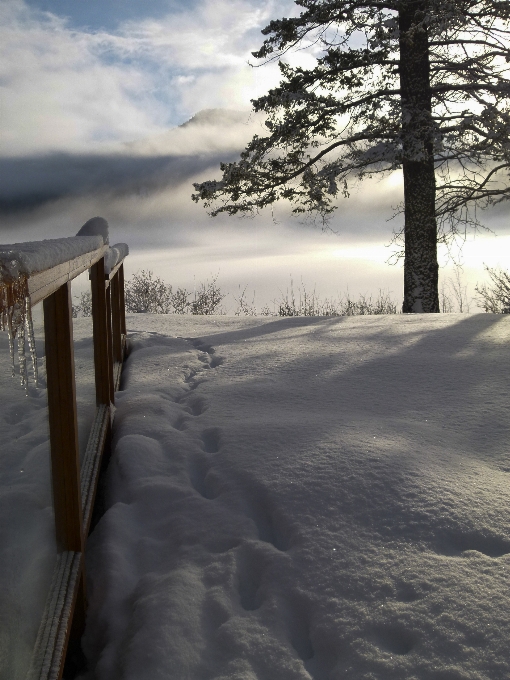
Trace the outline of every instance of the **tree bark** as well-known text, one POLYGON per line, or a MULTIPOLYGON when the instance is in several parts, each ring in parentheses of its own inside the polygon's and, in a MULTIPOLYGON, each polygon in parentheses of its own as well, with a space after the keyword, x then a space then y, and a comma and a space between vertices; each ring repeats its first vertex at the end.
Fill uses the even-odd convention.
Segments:
POLYGON ((430 69, 427 29, 421 25, 427 6, 427 0, 402 0, 399 11, 399 28, 401 104, 402 117, 405 235, 404 286, 403 313, 439 312, 437 245, 437 224, 435 214, 435 195, 436 191, 433 144, 433 126, 431 114, 430 69))

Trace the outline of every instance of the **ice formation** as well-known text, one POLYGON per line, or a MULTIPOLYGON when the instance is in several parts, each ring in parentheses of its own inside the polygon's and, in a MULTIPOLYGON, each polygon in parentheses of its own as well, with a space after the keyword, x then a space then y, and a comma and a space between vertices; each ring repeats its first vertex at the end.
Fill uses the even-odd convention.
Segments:
MULTIPOLYGON (((37 384, 37 362, 28 287, 28 280, 30 276, 102 247, 108 238, 106 221, 102 220, 106 226, 106 233, 102 222, 94 227, 103 231, 90 231, 81 236, 21 243, 0 246, 0 329, 8 332, 12 371, 15 376, 15 361, 14 340, 17 340, 17 352, 22 386, 27 390, 28 378, 25 348, 27 337, 32 363, 35 383, 37 384)), ((92 220, 88 221, 80 231, 81 233, 92 220)), ((103 218, 92 218, 97 221, 103 218)))
POLYGON ((35 344, 28 289, 27 276, 21 275, 18 279, 8 282, 0 282, 0 326, 2 330, 8 332, 12 375, 15 376, 15 362, 14 341, 16 337, 18 346, 18 358, 20 370, 21 384, 26 390, 28 385, 27 365, 25 353, 25 338, 27 334, 34 374, 34 379, 37 385, 37 359, 35 351, 35 344))

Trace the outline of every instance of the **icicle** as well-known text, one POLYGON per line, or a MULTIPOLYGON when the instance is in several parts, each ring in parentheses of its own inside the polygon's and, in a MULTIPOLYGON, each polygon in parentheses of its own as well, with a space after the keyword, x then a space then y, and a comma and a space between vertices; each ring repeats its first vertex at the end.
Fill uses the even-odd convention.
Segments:
POLYGON ((12 376, 15 377, 15 364, 14 339, 17 339, 18 358, 21 384, 28 395, 28 379, 25 346, 26 330, 28 334, 28 340, 36 386, 38 377, 36 350, 27 279, 24 275, 15 280, 7 282, 0 282, 0 323, 1 329, 8 332, 10 357, 11 361, 12 376))
POLYGON ((21 386, 25 389, 25 393, 28 395, 28 381, 27 366, 25 350, 25 322, 26 318, 25 309, 20 310, 21 320, 19 324, 17 333, 18 353, 18 359, 20 376, 21 386))
POLYGON ((26 318, 26 322, 28 334, 28 341, 32 364, 35 386, 38 387, 38 370, 36 348, 31 307, 30 299, 28 295, 25 299, 26 318))
POLYGON ((7 326, 8 334, 9 348, 11 363, 11 375, 14 379, 15 375, 15 367, 14 344, 14 332, 12 326, 12 307, 7 310, 7 326))

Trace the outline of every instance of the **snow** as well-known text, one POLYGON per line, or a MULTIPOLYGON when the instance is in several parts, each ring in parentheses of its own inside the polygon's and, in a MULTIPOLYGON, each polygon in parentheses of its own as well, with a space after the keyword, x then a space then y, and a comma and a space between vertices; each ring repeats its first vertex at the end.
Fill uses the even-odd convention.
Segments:
POLYGON ((119 243, 109 248, 105 255, 105 273, 109 274, 116 264, 124 259, 129 253, 129 248, 127 244, 119 243))
POLYGON ((46 391, 43 324, 39 304, 34 310, 34 333, 38 357, 39 377, 38 388, 31 382, 27 396, 19 381, 12 378, 7 333, 0 333, 0 389, 2 396, 2 408, 0 412, 0 437, 2 444, 0 463, 0 581, 0 677, 11 680, 21 680, 26 677, 52 577, 57 551, 51 489, 47 399, 46 391))
POLYGON ((510 490, 509 485, 510 317, 494 315, 410 315, 328 318, 244 318, 129 315, 130 349, 116 403, 113 452, 106 478, 106 510, 88 540, 87 559, 89 610, 83 646, 90 667, 83 680, 505 680, 510 676, 508 641, 510 629, 510 490))
POLYGON ((77 236, 87 236, 98 235, 102 236, 104 243, 109 244, 109 227, 108 223, 104 218, 97 216, 88 220, 80 229, 77 233, 77 236))
MULTIPOLYGON (((26 392, 18 378, 12 379, 7 333, 0 333, 0 388, 3 406, 0 412, 0 438, 2 442, 2 454, 0 458, 0 582, 0 678, 7 680, 25 680, 51 582, 57 553, 53 511, 45 364, 45 354, 42 303, 34 306, 34 335, 38 360, 39 376, 37 387, 29 369, 30 380, 26 392)), ((78 427, 80 454, 82 459, 96 410, 92 334, 92 318, 86 317, 73 320, 78 427)))
MULTIPOLYGON (((108 224, 104 218, 94 217, 89 220, 81 227, 76 236, 56 239, 0 245, 0 282, 10 282, 22 275, 28 276, 58 265, 101 247, 109 243, 108 224)), ((109 255, 110 261, 124 253, 123 257, 129 253, 126 244, 116 244, 109 255)))
POLYGON ((21 275, 29 276, 40 271, 56 266, 81 255, 97 249, 103 246, 103 236, 97 235, 95 236, 81 236, 11 244, 7 245, 0 245, 0 283, 13 281, 21 275))

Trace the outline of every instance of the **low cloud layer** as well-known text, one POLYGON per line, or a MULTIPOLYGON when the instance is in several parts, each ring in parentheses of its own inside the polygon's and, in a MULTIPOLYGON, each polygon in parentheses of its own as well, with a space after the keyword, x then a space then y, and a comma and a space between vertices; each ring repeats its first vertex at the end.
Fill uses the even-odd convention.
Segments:
POLYGON ((180 127, 135 142, 106 146, 104 153, 74 153, 54 152, 43 154, 0 157, 0 212, 4 217, 31 214, 44 207, 57 209, 60 202, 74 200, 102 202, 126 199, 142 200, 186 186, 190 195, 193 180, 204 173, 217 173, 220 162, 236 158, 254 129, 259 128, 259 122, 247 112, 214 109, 201 112, 180 127))
POLYGON ((225 157, 209 154, 199 157, 174 155, 150 157, 122 155, 85 155, 60 153, 44 156, 0 159, 0 213, 24 213, 64 199, 89 197, 118 198, 124 196, 146 197, 151 194, 188 182, 200 172, 208 168, 216 168, 225 157))

